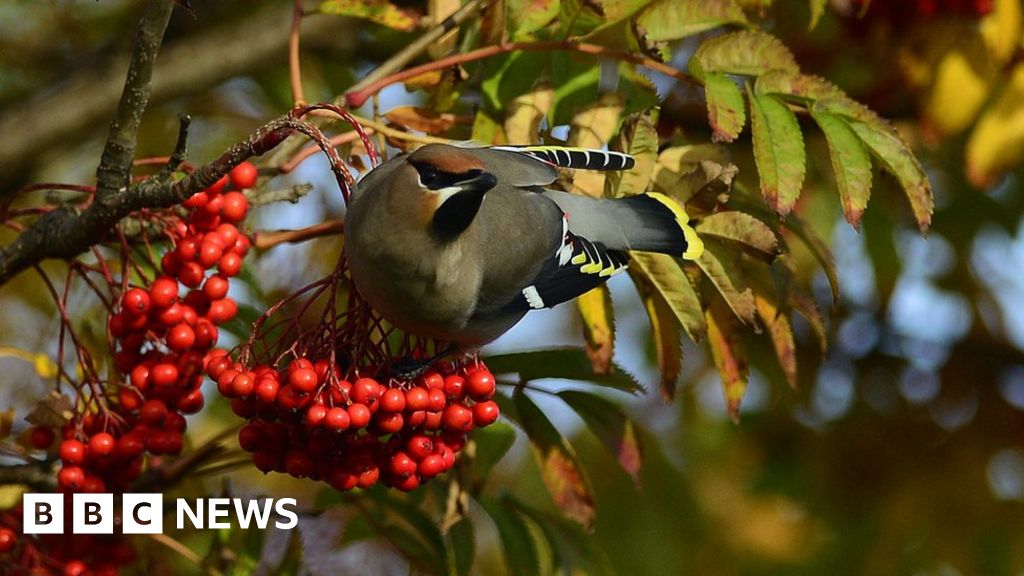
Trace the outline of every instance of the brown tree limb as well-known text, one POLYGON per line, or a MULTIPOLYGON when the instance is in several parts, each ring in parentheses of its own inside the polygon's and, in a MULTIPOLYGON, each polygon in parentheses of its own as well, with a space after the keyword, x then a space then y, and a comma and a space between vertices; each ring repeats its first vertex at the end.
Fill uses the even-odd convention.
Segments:
POLYGON ((97 186, 96 205, 103 206, 117 194, 130 188, 131 171, 141 118, 149 99, 154 65, 174 4, 169 0, 148 0, 144 14, 137 27, 135 41, 124 86, 119 104, 115 112, 97 171, 97 186))
POLYGON ((263 251, 284 243, 298 243, 307 241, 314 238, 333 235, 341 235, 344 231, 344 221, 339 219, 331 219, 305 228, 292 230, 275 230, 257 231, 251 234, 252 246, 258 250, 263 251))

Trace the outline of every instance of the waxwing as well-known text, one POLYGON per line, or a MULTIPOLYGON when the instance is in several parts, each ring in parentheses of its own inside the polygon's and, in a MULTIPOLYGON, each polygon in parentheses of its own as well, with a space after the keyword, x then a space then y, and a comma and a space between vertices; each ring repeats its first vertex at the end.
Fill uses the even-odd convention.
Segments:
POLYGON ((556 180, 558 167, 594 170, 621 170, 633 167, 633 157, 616 152, 547 146, 474 148, 430 144, 382 163, 362 178, 350 200, 345 227, 345 239, 352 280, 360 294, 388 321, 410 333, 449 342, 464 350, 471 350, 498 338, 531 310, 553 307, 587 292, 626 268, 631 250, 663 253, 696 260, 704 248, 681 205, 661 193, 639 194, 616 199, 599 199, 545 188, 556 180))

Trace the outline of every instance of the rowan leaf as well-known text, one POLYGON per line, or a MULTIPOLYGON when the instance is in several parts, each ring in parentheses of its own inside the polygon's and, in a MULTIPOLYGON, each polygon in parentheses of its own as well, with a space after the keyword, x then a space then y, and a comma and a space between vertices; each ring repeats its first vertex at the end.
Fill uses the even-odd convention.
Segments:
POLYGON ((746 122, 745 105, 742 92, 734 80, 725 74, 716 72, 707 74, 704 79, 704 84, 709 123, 712 129, 712 142, 732 142, 739 136, 746 122))
POLYGON ((505 374, 518 373, 520 382, 527 382, 548 378, 566 379, 587 382, 635 394, 644 391, 644 387, 619 365, 613 364, 614 370, 606 375, 595 374, 588 358, 582 349, 574 348, 551 349, 491 356, 487 357, 487 365, 494 374, 505 374))
POLYGON ((624 121, 619 133, 617 149, 631 155, 635 160, 634 167, 629 170, 611 172, 607 174, 605 193, 609 198, 641 193, 647 190, 657 161, 659 140, 655 126, 657 110, 648 113, 639 113, 631 115, 624 121))
POLYGON ((859 138, 844 119, 836 115, 820 110, 815 105, 809 109, 812 116, 824 134, 828 143, 831 161, 845 217, 852 226, 859 229, 861 217, 867 205, 870 196, 873 177, 870 156, 859 138))
POLYGON ((540 408, 525 394, 522 388, 516 388, 513 397, 520 423, 528 437, 543 480, 557 507, 564 515, 588 529, 592 526, 595 512, 592 492, 589 482, 572 446, 557 430, 540 408))
POLYGON ((728 306, 738 318, 748 325, 755 326, 755 306, 753 294, 750 288, 742 284, 743 276, 736 271, 731 263, 735 257, 711 239, 705 243, 705 251, 696 262, 703 273, 709 279, 728 306))
POLYGON ((751 107, 754 158, 759 175, 761 192, 771 207, 783 217, 791 212, 801 192, 806 169, 806 162, 803 138, 795 115, 782 100, 772 95, 755 93, 748 85, 748 96, 751 107))
POLYGON ((606 285, 600 285, 577 298, 577 305, 583 321, 585 349, 593 370, 596 374, 609 374, 612 370, 612 360, 614 349, 614 318, 611 297, 606 285))
POLYGON ((529 35, 545 27, 559 16, 561 5, 560 0, 506 0, 506 20, 510 36, 514 39, 529 35))
POLYGON ((531 144, 539 142, 539 127, 550 111, 553 103, 554 91, 548 83, 542 82, 526 93, 515 97, 508 106, 504 123, 505 133, 509 142, 515 144, 531 144))
POLYGON ((637 486, 640 481, 639 474, 643 459, 641 445, 633 423, 617 404, 592 393, 573 390, 565 390, 557 393, 559 397, 577 413, 609 452, 615 457, 622 468, 632 479, 637 486))
POLYGON ((759 30, 745 30, 714 37, 703 42, 690 60, 690 71, 699 78, 714 72, 752 76, 756 76, 772 70, 783 70, 795 73, 800 70, 791 52, 775 37, 759 30))
POLYGON ((692 340, 697 341, 703 338, 706 328, 700 300, 677 260, 670 256, 662 254, 637 252, 631 254, 630 275, 634 277, 639 273, 664 300, 676 318, 692 340))
POLYGON ((663 399, 670 401, 674 399, 677 382, 682 369, 682 357, 680 325, 668 303, 657 291, 652 282, 643 275, 632 270, 630 273, 647 313, 650 323, 660 377, 660 389, 663 399))
POLYGON ((721 379, 728 412, 732 420, 738 424, 740 404, 746 392, 748 380, 748 361, 741 331, 735 322, 734 317, 720 299, 715 299, 705 313, 708 326, 708 345, 721 379))
POLYGON ((454 523, 448 531, 447 535, 450 565, 457 576, 468 576, 472 569, 476 546, 475 531, 470 517, 466 516, 454 523))
POLYGON ((777 237, 771 228, 756 218, 744 212, 738 211, 723 211, 706 216, 697 224, 696 229, 702 236, 712 236, 719 239, 737 243, 750 253, 764 260, 771 261, 779 254, 777 237))
MULTIPOLYGON (((606 93, 600 97, 598 101, 578 111, 572 119, 568 140, 570 146, 594 149, 601 149, 611 140, 619 126, 625 105, 622 96, 617 93, 606 93)), ((594 197, 604 197, 606 173, 595 171, 576 171, 573 178, 574 189, 586 195, 594 197)))
POLYGON ((780 310, 773 294, 757 291, 754 295, 759 318, 767 330, 772 342, 774 351, 785 376, 791 387, 796 388, 797 384, 797 359, 792 327, 789 317, 780 310))
POLYGON ((454 114, 439 113, 427 108, 415 106, 399 106, 388 111, 383 115, 387 120, 403 127, 428 133, 435 134, 446 132, 456 124, 457 119, 454 114))
POLYGON ((907 145, 892 126, 868 108, 850 98, 826 98, 814 104, 818 110, 837 114, 851 120, 849 125, 865 145, 875 159, 890 173, 894 175, 906 194, 919 227, 922 231, 926 231, 930 225, 934 202, 930 183, 922 167, 907 145))
POLYGON ((705 184, 713 179, 713 167, 725 164, 728 160, 728 152, 723 146, 712 144, 701 144, 671 147, 664 150, 659 154, 651 176, 654 189, 669 194, 682 202, 686 202, 705 184), (712 170, 701 170, 705 163, 708 163, 712 170))
POLYGON ((368 20, 387 27, 406 32, 410 32, 416 29, 418 21, 417 17, 413 12, 399 8, 387 0, 325 0, 318 6, 317 11, 325 14, 340 15, 368 20))
POLYGON ((829 98, 850 99, 843 91, 828 81, 813 75, 802 74, 795 70, 787 69, 777 69, 768 71, 758 76, 754 89, 761 94, 772 94, 785 95, 801 101, 809 105, 815 101, 829 98))
POLYGON ((480 503, 495 524, 503 548, 508 574, 530 574, 547 575, 553 573, 553 553, 549 544, 532 519, 522 514, 502 499, 483 499, 480 503))
POLYGON ((642 30, 645 38, 653 42, 676 40, 726 25, 746 25, 748 22, 742 10, 734 0, 654 0, 635 17, 636 26, 642 30))

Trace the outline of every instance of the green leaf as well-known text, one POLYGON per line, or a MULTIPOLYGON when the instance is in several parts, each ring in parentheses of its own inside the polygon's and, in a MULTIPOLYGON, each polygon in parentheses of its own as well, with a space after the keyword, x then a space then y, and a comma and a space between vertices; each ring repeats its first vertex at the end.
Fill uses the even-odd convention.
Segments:
POLYGON ((815 105, 810 108, 811 114, 824 134, 828 143, 831 161, 845 217, 852 226, 859 229, 861 218, 870 197, 873 176, 870 157, 860 139, 843 118, 821 110, 815 105))
POLYGON ((418 20, 413 13, 399 8, 387 0, 324 0, 317 9, 320 13, 353 17, 371 21, 393 29, 410 32, 416 29, 418 20))
POLYGON ((536 529, 536 523, 521 514, 508 504, 504 498, 500 500, 492 499, 481 500, 481 505, 495 523, 504 551, 505 560, 508 568, 507 573, 511 575, 524 574, 551 574, 553 570, 552 550, 546 538, 541 538, 536 529))
POLYGON ((592 526, 595 512, 593 497, 589 482, 574 450, 567 440, 561 435, 543 412, 524 392, 522 388, 517 388, 513 396, 520 423, 528 437, 543 480, 557 507, 566 517, 573 520, 588 529, 592 526))
POLYGON ((738 318, 748 325, 754 325, 755 303, 751 289, 742 284, 743 275, 736 271, 732 262, 736 258, 714 241, 708 241, 705 245, 705 251, 697 261, 699 267, 712 283, 722 297, 738 318))
POLYGON ((459 576, 467 576, 472 569, 475 551, 475 532, 472 523, 467 516, 452 525, 448 532, 449 550, 451 554, 451 563, 454 573, 459 576))
POLYGON ((708 215, 700 220, 696 227, 697 233, 736 243, 757 257, 771 262, 779 253, 777 237, 771 228, 756 218, 744 212, 738 211, 724 211, 708 215))
POLYGON ((494 110, 504 110, 507 104, 520 95, 528 93, 534 86, 541 72, 546 68, 547 62, 546 55, 540 52, 520 51, 485 61, 483 65, 484 78, 481 84, 481 89, 489 109, 494 110))
POLYGON ((717 72, 754 76, 773 70, 785 70, 795 73, 800 70, 790 51, 775 36, 756 30, 746 30, 714 37, 702 43, 690 61, 690 71, 699 78, 704 78, 707 73, 717 72))
POLYGON ((489 426, 475 430, 470 439, 475 445, 475 451, 472 462, 472 477, 471 488, 474 493, 478 493, 492 470, 511 448, 515 442, 516 434, 515 429, 504 421, 498 421, 489 426))
POLYGON ((582 319, 584 330, 585 350, 590 361, 594 372, 598 374, 609 374, 612 370, 612 360, 614 349, 614 318, 611 297, 607 285, 601 285, 576 298, 576 303, 582 319))
POLYGON ((630 273, 636 283, 636 275, 640 274, 664 300, 691 339, 695 341, 702 339, 706 330, 701 304, 696 292, 676 259, 670 256, 662 254, 637 252, 631 254, 630 273))
POLYGON ((639 273, 630 273, 645 308, 651 325, 652 336, 660 375, 660 389, 662 396, 667 402, 674 398, 677 382, 682 369, 682 354, 680 325, 669 305, 657 291, 652 282, 639 273))
POLYGON ((605 197, 617 197, 641 193, 647 190, 657 161, 659 139, 656 128, 657 109, 646 113, 633 114, 624 121, 620 130, 617 149, 634 157, 636 163, 632 169, 625 171, 615 171, 607 174, 605 197))
POLYGON ((738 422, 740 404, 746 391, 748 379, 748 361, 740 329, 736 326, 734 318, 719 300, 715 300, 706 312, 708 327, 708 343, 713 359, 721 378, 728 411, 734 422, 738 422))
POLYGON ((712 129, 712 141, 717 142, 731 142, 738 137, 746 122, 745 105, 742 93, 734 80, 722 73, 708 73, 704 79, 709 122, 712 129))
POLYGON ((833 84, 817 76, 802 74, 795 70, 771 70, 759 75, 755 88, 758 93, 765 94, 782 94, 810 104, 815 101, 827 98, 849 98, 844 92, 833 84))
POLYGON ((583 530, 577 525, 555 515, 528 506, 511 496, 506 496, 503 500, 542 530, 545 542, 549 542, 555 549, 560 574, 573 575, 577 574, 591 576, 612 576, 616 573, 604 549, 593 535, 583 530))
POLYGON ((759 176, 762 194, 775 211, 784 217, 792 210, 801 192, 805 174, 806 162, 803 138, 795 115, 786 104, 775 96, 755 93, 748 85, 748 93, 751 109, 754 157, 759 176))
POLYGON ((515 39, 528 35, 546 26, 556 18, 559 14, 561 6, 560 0, 506 0, 506 12, 508 28, 510 36, 515 39))
POLYGON ((675 40, 703 32, 729 24, 746 25, 747 21, 742 9, 732 0, 656 0, 642 10, 635 20, 637 27, 643 30, 646 39, 653 42, 675 40))
POLYGON ((619 406, 593 393, 571 390, 565 390, 557 393, 584 421, 588 427, 616 459, 625 472, 630 475, 636 485, 640 484, 639 474, 642 463, 642 449, 633 423, 626 415, 619 406))
MULTIPOLYGON (((579 111, 593 104, 599 99, 600 66, 592 59, 580 59, 564 52, 545 55, 550 57, 550 77, 556 80, 552 108, 549 118, 549 126, 570 124, 579 111)), ((535 79, 542 66, 535 65, 532 69, 528 69, 522 72, 526 77, 535 79)))
POLYGON ((828 1, 829 0, 809 0, 810 16, 809 29, 814 29, 824 14, 828 1))
POLYGON ((634 394, 641 392, 645 389, 635 379, 619 366, 614 363, 615 371, 606 375, 599 375, 594 373, 587 355, 581 348, 557 348, 553 349, 508 354, 486 357, 486 365, 495 374, 503 374, 518 373, 521 382, 527 382, 547 378, 556 378, 588 382, 634 394))

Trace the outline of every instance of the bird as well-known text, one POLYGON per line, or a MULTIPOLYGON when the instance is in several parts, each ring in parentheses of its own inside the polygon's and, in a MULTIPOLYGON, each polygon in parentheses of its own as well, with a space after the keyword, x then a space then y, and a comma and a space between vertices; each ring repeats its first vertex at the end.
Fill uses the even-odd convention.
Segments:
POLYGON ((558 178, 558 167, 595 170, 628 170, 635 165, 634 157, 614 151, 553 146, 507 146, 471 147, 432 143, 388 160, 363 175, 350 198, 344 225, 344 242, 350 277, 358 293, 387 321, 410 334, 447 342, 454 348, 471 352, 501 336, 532 310, 550 308, 580 296, 628 268, 629 251, 657 252, 695 261, 704 248, 682 205, 663 193, 647 192, 612 199, 596 198, 548 188, 558 178))

